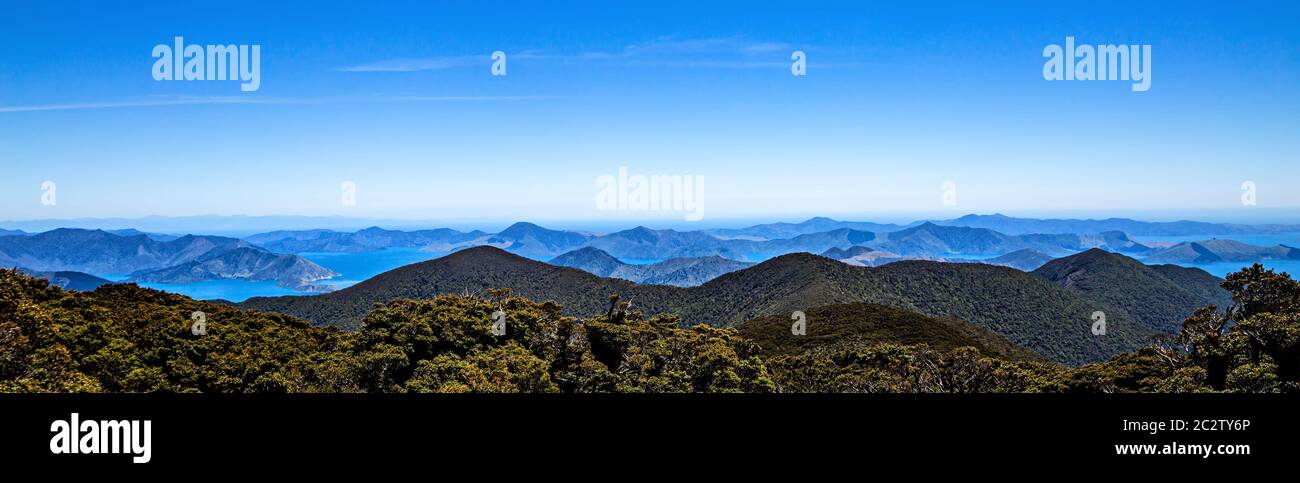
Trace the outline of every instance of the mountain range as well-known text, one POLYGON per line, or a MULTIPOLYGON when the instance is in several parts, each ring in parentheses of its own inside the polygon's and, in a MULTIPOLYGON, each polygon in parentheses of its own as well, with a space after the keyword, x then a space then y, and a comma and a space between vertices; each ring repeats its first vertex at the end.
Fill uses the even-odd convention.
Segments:
POLYGON ((1179 243, 1169 247, 1153 251, 1143 259, 1150 263, 1186 263, 1203 264, 1219 262, 1249 262, 1267 260, 1300 260, 1300 249, 1282 245, 1271 247, 1262 247, 1225 239, 1214 239, 1202 241, 1179 243))
POLYGON ((845 228, 876 232, 893 232, 930 222, 936 225, 987 229, 1010 235, 1039 234, 1099 233, 1118 230, 1134 236, 1186 236, 1209 235, 1284 233, 1300 231, 1300 225, 1274 224, 1254 225, 1189 221, 1157 222, 1141 221, 1125 218, 1091 219, 1044 219, 1012 217, 1000 214, 982 215, 970 214, 955 219, 919 221, 903 224, 886 224, 852 221, 842 221, 824 217, 817 217, 798 223, 776 223, 762 224, 736 229, 714 229, 707 232, 719 237, 760 239, 788 238, 796 235, 845 228))
POLYGON ((846 249, 832 248, 819 255, 856 266, 879 266, 903 260, 920 260, 956 263, 979 263, 1009 267, 1024 271, 1031 271, 1052 260, 1052 257, 1030 248, 1025 248, 995 257, 983 259, 973 259, 951 258, 927 255, 913 255, 907 256, 863 246, 856 246, 846 249))
MULTIPOLYGON (((447 294, 480 294, 503 287, 529 299, 558 301, 574 317, 607 312, 612 294, 648 315, 675 315, 680 325, 744 326, 757 340, 799 310, 863 340, 892 339, 975 346, 990 353, 1040 358, 1073 366, 1141 347, 1156 335, 1174 333, 1196 308, 1231 303, 1217 278, 1201 270, 1165 264, 1300 258, 1299 250, 1286 246, 1260 247, 1225 239, 1146 245, 1119 231, 1007 234, 986 227, 924 222, 908 226, 863 224, 842 225, 823 217, 797 224, 759 225, 737 231, 631 229, 602 234, 556 230, 521 221, 497 233, 443 229, 403 231, 373 227, 353 232, 314 230, 267 232, 242 239, 203 235, 162 235, 124 229, 110 231, 71 229, 0 235, 0 266, 15 267, 73 289, 93 289, 115 273, 135 282, 191 283, 212 280, 274 281, 282 286, 322 291, 319 282, 339 275, 298 255, 309 252, 362 252, 398 247, 448 253, 440 258, 396 268, 335 292, 309 296, 255 297, 239 304, 243 308, 286 313, 319 325, 356 328, 373 305, 397 299, 428 299, 447 294), (1106 314, 1107 334, 1092 334, 1093 313, 1106 314)), ((959 218, 968 224, 1021 223, 1048 229, 1071 219, 1040 223, 996 216, 959 218)), ((796 344, 820 344, 818 336, 796 344)))
POLYGON ((31 235, 0 237, 0 266, 22 268, 37 272, 71 271, 105 275, 128 274, 129 280, 169 283, 187 283, 215 279, 273 280, 285 287, 301 287, 338 274, 296 255, 275 254, 237 238, 186 235, 163 242, 142 233, 116 234, 101 230, 85 230, 64 228, 31 235))
POLYGON ((1276 224, 1254 225, 1190 221, 1156 222, 1141 221, 1124 218, 1092 219, 1042 219, 1010 217, 1001 214, 983 215, 970 214, 953 220, 936 221, 935 224, 988 229, 1012 235, 1037 233, 1050 234, 1077 233, 1098 233, 1110 231, 1119 231, 1135 236, 1185 236, 1208 235, 1284 233, 1300 231, 1300 225, 1276 224))
POLYGON ((872 232, 883 232, 896 231, 907 227, 903 225, 865 222, 840 221, 825 217, 816 217, 797 223, 777 223, 763 224, 737 229, 719 229, 705 230, 708 234, 721 238, 737 238, 755 240, 780 239, 791 238, 799 235, 843 229, 872 232))
POLYGON ((1009 235, 985 228, 940 225, 928 222, 906 229, 882 234, 876 241, 866 246, 906 256, 971 256, 1004 255, 1020 250, 1031 249, 1039 252, 1058 256, 1093 248, 1100 248, 1123 253, 1142 253, 1151 249, 1131 239, 1124 232, 1112 231, 1090 234, 1035 234, 1009 235))
POLYGON ((696 286, 723 274, 746 268, 754 263, 737 261, 716 256, 674 258, 651 264, 638 265, 625 263, 599 249, 592 247, 586 247, 560 255, 548 263, 555 265, 576 268, 598 276, 622 279, 644 284, 683 286, 696 286))
POLYGON ((277 254, 251 246, 243 246, 224 250, 212 250, 190 261, 160 269, 139 271, 130 276, 129 281, 172 283, 189 283, 213 280, 237 279, 249 281, 275 281, 278 285, 291 288, 311 288, 315 282, 335 277, 339 274, 298 256, 277 254))
POLYGON ((1115 230, 1056 233, 1066 229, 1082 230, 1123 227, 1146 233, 1182 233, 1192 231, 1270 232, 1290 225, 1246 226, 1192 222, 1151 223, 1122 219, 1098 220, 1034 220, 992 215, 972 215, 940 222, 923 222, 905 226, 815 218, 798 224, 759 225, 741 229, 682 231, 641 227, 601 234, 550 229, 522 221, 494 234, 478 231, 462 232, 446 228, 405 232, 374 227, 352 233, 319 230, 270 232, 246 237, 245 241, 278 253, 335 252, 356 252, 398 247, 445 253, 474 246, 493 246, 533 259, 548 260, 581 248, 594 247, 620 260, 648 264, 675 258, 717 257, 754 263, 792 252, 820 253, 856 264, 873 265, 908 259, 961 261, 975 259, 1027 269, 1034 268, 1047 257, 1060 257, 1095 248, 1149 259, 1151 263, 1200 263, 1300 258, 1300 251, 1284 246, 1262 247, 1224 240, 1187 242, 1172 246, 1148 245, 1133 239, 1130 232, 1115 230), (849 256, 833 250, 847 250, 862 246, 849 256), (997 226, 1012 232, 1002 232, 985 226, 997 226), (1022 233, 1035 227, 1048 231, 1022 233))
POLYGON ((326 230, 276 231, 249 236, 243 239, 248 242, 277 253, 293 254, 311 252, 355 252, 379 250, 389 248, 419 248, 431 251, 449 251, 464 243, 484 238, 487 234, 481 231, 461 232, 445 228, 411 231, 388 230, 377 227, 372 227, 350 233, 326 230))
POLYGON ((1248 226, 1192 222, 1150 223, 1124 219, 1090 220, 1037 220, 994 215, 970 215, 951 220, 897 225, 815 218, 799 223, 778 223, 734 229, 684 231, 641 227, 601 234, 551 229, 527 222, 518 222, 495 234, 477 230, 465 232, 447 228, 405 231, 371 227, 350 233, 324 229, 265 232, 241 239, 206 235, 169 235, 129 229, 102 230, 58 229, 35 234, 11 230, 0 237, 0 265, 40 271, 75 271, 104 276, 128 275, 134 281, 181 283, 218 279, 273 280, 282 286, 321 291, 320 281, 338 275, 297 255, 318 252, 348 253, 408 248, 443 254, 478 246, 492 246, 536 260, 551 260, 600 275, 649 284, 692 286, 754 263, 793 253, 815 253, 853 265, 878 266, 909 259, 999 265, 1032 271, 1051 260, 1096 248, 1132 256, 1151 264, 1195 264, 1300 259, 1300 250, 1283 245, 1264 247, 1223 239, 1150 245, 1134 240, 1127 231, 1057 233, 1053 231, 1119 228, 1147 233, 1181 233, 1202 231, 1271 232, 1291 225, 1248 226), (622 265, 616 266, 596 255, 598 251, 622 265))
MULTIPOLYGON (((726 238, 742 237, 764 239, 790 238, 797 235, 845 228, 875 232, 895 231, 928 221, 941 225, 986 228, 1012 235, 1035 233, 1094 233, 1108 231, 1123 231, 1135 236, 1182 236, 1281 233, 1300 231, 1300 224, 1259 224, 1219 223, 1192 221, 1151 222, 1124 218, 1088 219, 1047 219, 1014 217, 996 214, 971 214, 952 219, 919 220, 900 224, 837 220, 825 217, 817 217, 796 223, 783 222, 762 224, 741 228, 723 228, 706 230, 709 234, 726 238)), ((152 233, 204 233, 243 236, 275 230, 309 230, 326 229, 340 231, 351 231, 370 226, 383 226, 395 229, 420 230, 445 226, 442 222, 434 220, 371 219, 330 216, 238 216, 201 215, 177 217, 153 216, 134 218, 101 218, 14 220, 0 222, 6 229, 37 233, 63 227, 112 230, 123 229, 136 229, 152 233)))
MULTIPOLYGON (((694 288, 644 285, 535 261, 492 247, 475 247, 432 260, 401 267, 339 291, 322 295, 252 298, 238 305, 244 308, 287 313, 318 324, 354 328, 373 303, 400 298, 427 299, 443 294, 481 293, 491 288, 508 288, 518 295, 539 300, 555 300, 573 315, 601 313, 609 306, 608 295, 617 294, 635 308, 651 314, 679 314, 682 325, 703 324, 731 326, 765 316, 788 316, 792 311, 849 303, 873 303, 917 312, 925 316, 961 320, 995 333, 1050 360, 1073 365, 1093 361, 1142 346, 1154 335, 1167 331, 1169 315, 1141 312, 1116 295, 1144 289, 1127 285, 1115 292, 1075 290, 1079 283, 1106 272, 1085 270, 1074 276, 1075 285, 1009 268, 975 263, 958 264, 922 261, 902 261, 878 267, 857 267, 811 254, 788 254, 718 277, 694 288), (1090 333, 1092 312, 1106 311, 1109 327, 1105 337, 1090 333)), ((1178 316, 1190 315, 1190 307, 1179 305, 1167 309, 1178 316)))

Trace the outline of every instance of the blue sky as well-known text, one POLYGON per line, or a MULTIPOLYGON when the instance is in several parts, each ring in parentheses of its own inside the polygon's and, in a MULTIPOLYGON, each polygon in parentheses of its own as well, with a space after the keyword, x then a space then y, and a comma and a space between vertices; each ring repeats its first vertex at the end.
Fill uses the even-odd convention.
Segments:
POLYGON ((189 4, 134 2, 129 6, 55 2, 5 3, 0 38, 0 220, 202 214, 296 215, 426 219, 538 220, 682 218, 678 215, 596 211, 596 179, 626 166, 632 173, 704 176, 706 220, 784 218, 818 215, 863 219, 993 212, 1047 215, 1163 213, 1162 218, 1213 212, 1220 218, 1300 212, 1300 9, 1291 2, 1150 2, 790 2, 668 2, 610 5, 606 2, 302 2, 189 4), (1067 35, 1081 43, 1152 44, 1152 83, 1149 92, 1131 92, 1128 82, 1047 82, 1042 75, 1044 46, 1063 43, 1067 35), (261 89, 242 93, 236 82, 155 82, 151 49, 180 35, 193 44, 261 44, 261 89), (791 76, 789 64, 794 49, 808 53, 808 76, 791 76), (508 75, 492 77, 490 53, 501 49, 508 55, 508 75), (1241 182, 1256 182, 1258 206, 1241 206, 1241 182), (957 184, 957 205, 942 205, 940 185, 949 180, 957 184), (340 183, 357 183, 357 205, 340 204, 340 183), (41 204, 41 183, 48 180, 57 185, 57 205, 41 204))

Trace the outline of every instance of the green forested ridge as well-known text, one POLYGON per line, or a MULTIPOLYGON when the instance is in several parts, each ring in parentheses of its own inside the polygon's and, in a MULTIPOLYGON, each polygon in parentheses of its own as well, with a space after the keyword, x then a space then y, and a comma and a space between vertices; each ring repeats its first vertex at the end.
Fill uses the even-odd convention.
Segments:
POLYGON ((238 309, 129 285, 108 285, 91 292, 66 291, 8 270, 0 272, 0 392, 178 391, 191 392, 768 392, 774 387, 755 345, 729 330, 700 326, 682 330, 673 316, 646 318, 613 299, 604 314, 581 321, 561 315, 559 305, 541 304, 495 292, 486 297, 445 296, 430 300, 396 300, 373 308, 357 332, 315 327, 291 316, 238 309), (193 335, 191 316, 196 310, 206 314, 207 335, 193 335), (506 335, 492 335, 493 312, 507 313, 506 335))
POLYGON ((0 391, 168 391, 251 392, 326 389, 312 376, 321 366, 318 359, 327 356, 351 336, 337 330, 314 328, 304 321, 289 316, 245 311, 130 285, 106 285, 90 292, 66 291, 7 270, 0 272, 0 391), (205 312, 209 323, 207 337, 191 336, 191 317, 194 311, 205 312))
POLYGON ((735 327, 740 335, 759 344, 761 354, 769 356, 798 354, 813 349, 823 349, 865 343, 927 344, 932 348, 944 351, 961 347, 972 347, 985 354, 1011 360, 1043 360, 1040 356, 1003 338, 992 332, 961 320, 930 317, 914 312, 876 304, 852 303, 811 308, 804 312, 806 334, 794 338, 791 333, 792 319, 790 315, 768 316, 748 321, 735 327))
POLYGON ((687 289, 663 286, 643 286, 624 280, 598 277, 577 269, 551 265, 517 256, 493 247, 474 247, 443 257, 397 268, 335 292, 318 296, 262 297, 251 298, 239 305, 245 308, 291 314, 319 325, 356 329, 374 304, 396 299, 429 299, 448 294, 481 294, 489 288, 510 288, 515 295, 539 301, 552 300, 562 304, 569 315, 583 315, 601 312, 606 307, 608 294, 619 294, 649 313, 667 312, 672 300, 682 297, 676 293, 687 289))
MULTIPOLYGON (((238 309, 129 285, 108 285, 91 292, 69 292, 10 270, 0 271, 0 392, 176 391, 181 392, 800 392, 1294 392, 1300 389, 1300 283, 1257 265, 1229 276, 1223 284, 1234 298, 1227 310, 1207 306, 1185 321, 1178 336, 1077 369, 1019 357, 1000 357, 988 338, 971 346, 949 347, 958 335, 938 335, 921 344, 908 345, 867 334, 845 333, 845 340, 791 351, 763 351, 764 336, 752 341, 735 328, 683 327, 674 315, 646 316, 615 295, 608 298, 603 309, 581 320, 564 315, 559 304, 534 302, 497 289, 480 296, 445 295, 429 300, 393 300, 372 307, 357 331, 315 327, 291 316, 238 309), (191 313, 206 313, 207 335, 193 335, 191 313), (506 313, 506 335, 493 335, 493 312, 506 313)), ((916 314, 863 314, 869 320, 920 320, 916 314)), ((874 310, 864 303, 855 310, 874 310)))
POLYGON ((1109 319, 1117 310, 1161 333, 1177 333, 1183 321, 1201 307, 1208 305, 1225 305, 1231 302, 1229 293, 1218 285, 1223 281, 1199 269, 1179 267, 1171 265, 1149 266, 1131 258, 1097 249, 1092 249, 1078 254, 1052 260, 1032 272, 1102 307, 1109 319))
POLYGON ((1081 297, 1041 277, 1005 267, 916 261, 899 262, 879 267, 857 267, 806 253, 786 255, 714 279, 697 287, 682 288, 636 284, 530 260, 490 247, 476 247, 434 260, 405 266, 333 293, 307 297, 298 296, 248 299, 240 307, 291 314, 317 324, 356 328, 372 304, 400 298, 430 299, 443 294, 479 293, 493 287, 511 288, 518 296, 540 301, 553 300, 563 305, 570 316, 582 316, 603 310, 607 294, 618 294, 648 314, 678 314, 685 325, 705 324, 726 327, 767 315, 784 315, 814 307, 860 302, 882 304, 935 317, 961 319, 990 331, 1057 362, 1074 365, 1097 361, 1144 346, 1157 331, 1105 306, 1081 297), (1102 339, 1089 334, 1090 316, 1096 310, 1108 311, 1108 335, 1102 339))
POLYGON ((1183 289, 1191 292, 1217 306, 1226 307, 1231 304, 1231 294, 1220 285, 1224 280, 1201 269, 1166 264, 1164 265, 1149 265, 1150 269, 1154 271, 1183 289))

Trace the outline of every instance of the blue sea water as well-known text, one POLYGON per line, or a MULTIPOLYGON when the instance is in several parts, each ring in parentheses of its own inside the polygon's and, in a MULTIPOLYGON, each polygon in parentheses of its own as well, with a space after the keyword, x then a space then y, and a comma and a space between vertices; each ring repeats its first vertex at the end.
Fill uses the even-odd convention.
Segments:
MULTIPOLYGON (((324 285, 330 285, 339 288, 350 286, 384 272, 406 265, 444 256, 447 253, 427 252, 409 248, 392 248, 385 250, 355 253, 300 253, 303 257, 340 274, 340 276, 317 283, 324 285)), ((249 298, 263 296, 306 295, 311 294, 280 286, 273 281, 215 280, 185 284, 139 283, 140 286, 179 294, 198 299, 222 299, 234 302, 241 302, 249 298)), ((121 281, 126 279, 126 275, 105 275, 106 280, 121 281)))
MULTIPOLYGON (((1247 235, 1229 235, 1159 236, 1151 236, 1133 237, 1139 242, 1163 242, 1176 243, 1214 239, 1229 239, 1253 245, 1266 246, 1285 245, 1293 247, 1300 247, 1300 233, 1290 233, 1247 235)), ((1253 262, 1219 262, 1207 264, 1179 264, 1183 266, 1199 268, 1219 277, 1224 277, 1228 274, 1250 266, 1253 262)), ((1266 260, 1259 262, 1264 266, 1280 272, 1286 272, 1293 275, 1300 275, 1300 260, 1266 260)))
POLYGON ((216 280, 184 284, 144 283, 139 283, 140 286, 184 295, 196 299, 222 299, 234 302, 241 302, 251 297, 264 296, 299 295, 306 295, 302 292, 298 292, 291 288, 280 287, 273 281, 216 280))
POLYGON ((447 255, 447 252, 429 252, 411 248, 391 248, 383 250, 355 253, 299 253, 302 257, 341 274, 339 277, 320 282, 341 288, 353 285, 387 271, 406 265, 429 260, 447 255))

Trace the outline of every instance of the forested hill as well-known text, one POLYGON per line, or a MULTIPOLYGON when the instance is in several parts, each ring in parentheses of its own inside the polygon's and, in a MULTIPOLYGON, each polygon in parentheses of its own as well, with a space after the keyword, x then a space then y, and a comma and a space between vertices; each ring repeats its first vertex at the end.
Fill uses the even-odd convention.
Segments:
POLYGON ((1029 360, 1042 359, 1037 354, 1015 344, 988 330, 960 320, 925 316, 918 313, 876 304, 851 303, 811 308, 801 312, 803 316, 796 321, 803 323, 804 334, 798 335, 791 333, 796 317, 781 315, 766 316, 736 325, 739 334, 759 344, 762 353, 766 355, 795 355, 812 349, 831 350, 865 344, 893 343, 900 344, 925 344, 932 348, 945 351, 965 347, 974 347, 982 353, 1006 359, 1029 360))
POLYGON ((1178 338, 1074 369, 1017 356, 1015 348, 980 329, 883 306, 852 304, 810 309, 807 336, 784 336, 787 321, 775 318, 724 330, 703 325, 683 329, 675 316, 649 317, 615 296, 600 313, 577 318, 566 316, 558 304, 533 302, 496 289, 482 296, 441 296, 431 300, 391 300, 370 309, 356 332, 316 327, 291 316, 238 309, 127 284, 108 284, 89 292, 69 291, 12 270, 0 270, 0 392, 636 392, 946 392, 1295 392, 1300 389, 1300 347, 1295 336, 1300 325, 1300 283, 1258 265, 1230 275, 1222 285, 1233 294, 1233 308, 1223 312, 1201 310, 1185 321, 1178 338), (503 320, 505 332, 495 331, 494 321, 503 320))
POLYGON ((428 299, 441 294, 477 294, 492 288, 510 288, 515 294, 535 300, 552 300, 562 304, 570 315, 597 313, 606 307, 608 295, 617 294, 648 314, 679 314, 684 324, 734 325, 754 318, 843 303, 866 302, 912 310, 928 316, 963 319, 1055 361, 1074 365, 1098 360, 1143 346, 1157 331, 1120 313, 1110 317, 1107 337, 1096 337, 1090 332, 1092 312, 1107 309, 1037 276, 1001 266, 908 261, 877 267, 857 267, 809 254, 784 255, 747 269, 726 274, 697 287, 685 288, 643 285, 599 277, 578 270, 549 265, 489 247, 476 247, 434 260, 401 267, 335 293, 306 297, 254 298, 239 305, 245 308, 282 312, 312 321, 316 324, 355 328, 373 304, 401 298, 428 299))
POLYGON ((1225 307, 1230 303, 1230 294, 1218 285, 1223 281, 1199 269, 1173 266, 1150 266, 1121 255, 1094 249, 1079 254, 1054 260, 1032 272, 1088 300, 1122 311, 1134 319, 1162 332, 1176 333, 1184 320, 1200 308, 1209 305, 1225 307))

